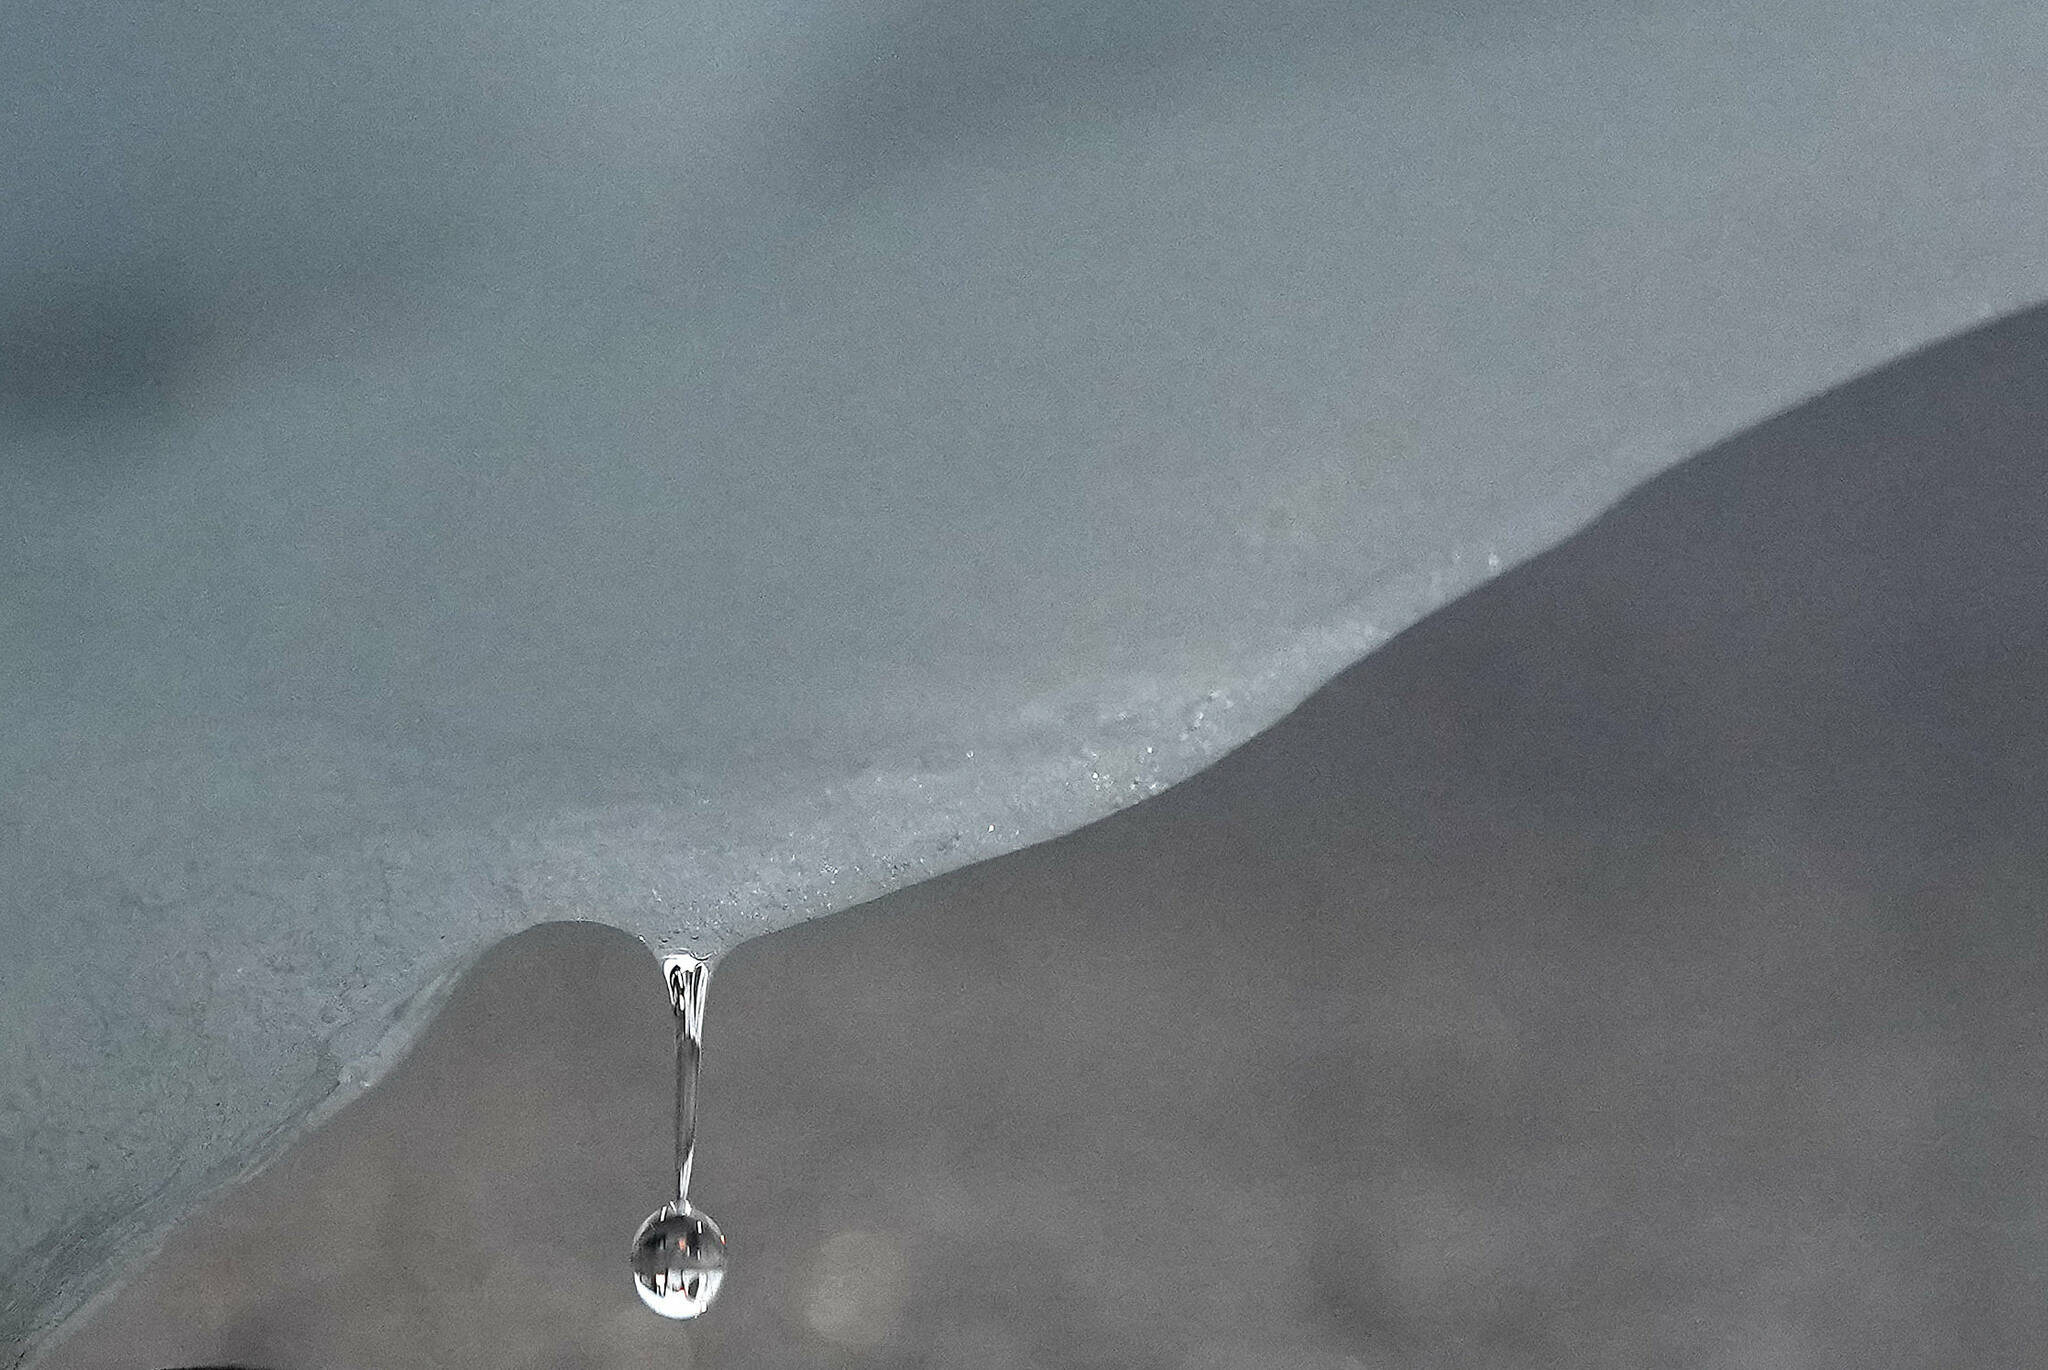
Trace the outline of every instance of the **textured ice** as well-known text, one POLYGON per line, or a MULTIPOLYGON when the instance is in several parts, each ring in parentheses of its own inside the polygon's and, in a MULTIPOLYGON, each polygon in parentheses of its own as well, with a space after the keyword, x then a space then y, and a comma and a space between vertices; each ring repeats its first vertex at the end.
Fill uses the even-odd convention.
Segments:
POLYGON ((537 920, 591 917, 702 953, 1077 825, 1181 778, 1274 719, 1333 671, 1478 580, 1559 539, 1647 474, 1833 382, 2045 293, 2048 10, 2014 3, 1204 3, 562 4, 259 2, 89 6, 18 0, 0 11, 0 1347, 29 1348, 198 1201, 374 1078, 480 948, 537 920))

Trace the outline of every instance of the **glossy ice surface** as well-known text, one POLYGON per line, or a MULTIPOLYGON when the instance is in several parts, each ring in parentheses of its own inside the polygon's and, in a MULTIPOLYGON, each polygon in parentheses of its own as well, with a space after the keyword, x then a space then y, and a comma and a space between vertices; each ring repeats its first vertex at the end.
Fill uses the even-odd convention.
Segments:
POLYGON ((1830 383, 2044 293, 2048 11, 2012 3, 1139 3, 438 6, 318 1, 85 7, 21 0, 0 12, 0 1345, 27 1349, 200 1200, 377 1077, 480 948, 538 920, 591 917, 703 953, 1082 823, 1189 775, 1418 616, 1568 532, 1644 476, 1830 383))

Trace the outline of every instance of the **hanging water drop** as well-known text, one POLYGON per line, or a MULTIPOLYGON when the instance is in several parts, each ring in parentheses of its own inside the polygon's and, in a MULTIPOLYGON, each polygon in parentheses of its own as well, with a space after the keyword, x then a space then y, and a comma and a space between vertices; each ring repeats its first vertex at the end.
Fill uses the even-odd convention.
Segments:
POLYGON ((675 1145, 677 1198, 651 1214, 635 1235, 630 1259, 636 1289, 643 1302, 656 1313, 675 1319, 692 1319, 708 1309, 721 1287, 728 1261, 725 1237, 715 1222, 688 1201, 695 1144, 696 1083, 701 1055, 704 1003, 711 963, 683 952, 663 958, 663 971, 676 1021, 675 1145))
POLYGON ((656 1313, 675 1319, 692 1319, 707 1310, 720 1289, 728 1260, 724 1235, 709 1216, 682 1203, 671 1203, 651 1215, 636 1234, 631 1260, 637 1289, 643 1302, 656 1313))

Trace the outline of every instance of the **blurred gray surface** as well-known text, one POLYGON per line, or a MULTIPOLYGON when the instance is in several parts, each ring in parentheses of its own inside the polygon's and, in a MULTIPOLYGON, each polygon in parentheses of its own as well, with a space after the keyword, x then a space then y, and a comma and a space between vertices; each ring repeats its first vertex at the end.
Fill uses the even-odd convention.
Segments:
POLYGON ((379 1073, 470 957, 531 923, 586 916, 708 951, 1072 827, 1194 772, 1416 617, 1573 529, 1635 482, 1785 403, 2043 292, 2048 10, 2006 3, 1251 3, 782 5, 16 2, 0 9, 0 1106, 0 1336, 47 1324, 187 1208, 379 1073))
POLYGON ((2048 641, 2048 314, 2037 312, 1960 339, 1801 408, 1653 482, 1581 535, 1433 616, 1333 682, 1276 727, 1187 784, 1082 831, 741 947, 712 987, 698 1194, 733 1237, 736 1271, 714 1315, 688 1329, 647 1316, 626 1283, 624 1241, 665 1185, 669 1022, 653 960, 625 936, 581 926, 540 929, 493 954, 391 1080, 181 1233, 158 1263, 46 1363, 51 1370, 231 1361, 294 1370, 323 1366, 1371 1367, 1855 1370, 2024 1366, 2048 1343, 2048 1044, 2044 1044, 2048 641))

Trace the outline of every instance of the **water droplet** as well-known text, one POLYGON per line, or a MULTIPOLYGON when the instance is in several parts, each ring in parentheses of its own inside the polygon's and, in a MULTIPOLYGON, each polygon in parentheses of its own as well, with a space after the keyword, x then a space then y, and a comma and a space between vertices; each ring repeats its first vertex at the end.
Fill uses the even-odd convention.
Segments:
POLYGON ((688 1201, 695 1149, 696 1084, 701 1056, 704 1003, 711 967, 709 962, 683 952, 663 958, 663 971, 676 1021, 675 1130, 676 1199, 653 1212, 636 1234, 629 1260, 640 1299, 652 1310, 668 1318, 691 1319, 707 1311, 721 1287, 728 1261, 726 1239, 716 1223, 688 1201))
POLYGON ((725 1238, 713 1219, 684 1202, 665 1205, 645 1221, 634 1238, 631 1263, 638 1292, 646 1306, 665 1317, 688 1320, 706 1311, 716 1297, 729 1262, 725 1238))

